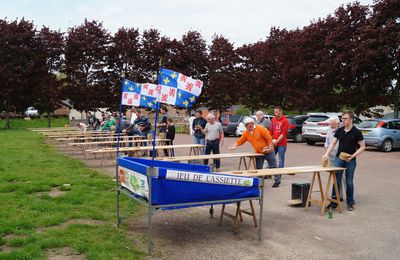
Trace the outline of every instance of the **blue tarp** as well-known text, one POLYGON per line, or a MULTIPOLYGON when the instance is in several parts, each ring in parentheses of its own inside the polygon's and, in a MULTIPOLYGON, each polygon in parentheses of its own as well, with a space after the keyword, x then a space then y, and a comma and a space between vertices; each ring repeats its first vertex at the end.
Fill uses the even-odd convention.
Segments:
MULTIPOLYGON (((210 172, 210 166, 171 162, 134 158, 123 157, 117 159, 118 167, 127 171, 132 171, 142 182, 143 190, 148 188, 144 182, 148 180, 146 174, 147 168, 152 167, 158 168, 158 177, 152 177, 152 205, 165 205, 185 203, 193 203, 194 207, 196 202, 203 202, 220 200, 241 199, 259 197, 260 193, 258 186, 258 178, 240 177, 215 173, 210 172)), ((131 187, 130 191, 138 195, 144 197, 143 193, 133 191, 131 187)))

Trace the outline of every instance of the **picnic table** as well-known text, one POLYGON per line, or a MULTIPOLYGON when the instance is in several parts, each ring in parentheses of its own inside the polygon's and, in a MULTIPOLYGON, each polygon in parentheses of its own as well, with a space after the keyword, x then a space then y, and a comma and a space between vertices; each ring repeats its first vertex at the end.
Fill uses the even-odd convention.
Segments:
POLYGON ((263 156, 265 154, 259 153, 224 153, 220 154, 198 155, 191 156, 187 156, 165 157, 157 157, 156 159, 158 160, 174 162, 187 161, 196 160, 213 159, 236 158, 240 157, 238 169, 240 170, 241 167, 243 163, 243 165, 246 170, 250 168, 250 165, 252 165, 254 169, 256 168, 255 157, 259 156, 263 156), (249 158, 248 162, 246 162, 246 158, 249 158))
MULTIPOLYGON (((150 143, 153 141, 151 140, 146 139, 138 140, 126 140, 126 137, 130 137, 132 138, 134 136, 125 136, 124 140, 120 140, 119 143, 118 140, 108 141, 104 141, 84 142, 77 142, 67 143, 68 146, 72 146, 73 148, 77 147, 81 147, 82 149, 82 155, 85 151, 85 146, 90 146, 94 149, 95 146, 104 145, 110 145, 119 144, 117 143, 124 145, 129 144, 137 144, 150 143)), ((171 140, 163 138, 165 139, 156 139, 155 141, 158 145, 165 144, 166 144, 171 140)))
POLYGON ((55 127, 53 128, 27 128, 30 130, 34 132, 44 133, 47 132, 59 132, 66 131, 64 132, 71 131, 77 131, 77 128, 75 127, 55 127))
MULTIPOLYGON (((189 155, 195 154, 196 149, 198 154, 200 154, 202 149, 206 146, 198 144, 197 144, 180 144, 176 145, 161 145, 155 146, 155 151, 167 149, 189 149, 189 155)), ((125 152, 127 153, 129 157, 138 157, 140 152, 152 151, 154 147, 150 146, 142 146, 138 147, 123 147, 119 148, 119 152, 125 152)), ((117 149, 118 148, 104 148, 100 149, 90 149, 86 150, 86 155, 89 154, 94 154, 95 159, 97 159, 97 154, 102 154, 104 159, 106 158, 104 155, 109 154, 109 157, 111 160, 113 155, 116 155, 117 149)), ((101 164, 102 165, 103 165, 103 161, 102 159, 101 164)))
POLYGON ((67 134, 65 133, 52 134, 48 135, 43 135, 47 138, 59 138, 76 137, 80 137, 93 136, 112 135, 117 135, 116 133, 112 132, 102 132, 96 131, 94 132, 79 132, 67 134))
MULTIPOLYGON (((263 169, 255 170, 233 171, 223 172, 226 174, 230 174, 251 177, 257 177, 263 179, 268 176, 279 175, 299 174, 306 173, 313 173, 311 180, 311 183, 308 195, 305 209, 307 210, 311 203, 315 203, 321 206, 320 213, 322 215, 324 215, 326 207, 329 201, 332 202, 337 203, 339 212, 342 213, 342 211, 340 199, 335 199, 329 198, 330 191, 332 190, 332 186, 334 187, 336 194, 339 194, 337 181, 336 178, 336 171, 345 170, 345 168, 337 167, 323 167, 319 165, 315 165, 311 166, 289 167, 283 168, 263 169), (317 177, 318 182, 319 190, 316 191, 320 193, 321 200, 313 199, 312 196, 314 185, 317 177), (328 179, 325 190, 323 188, 321 178, 321 172, 326 172, 329 174, 328 179)), ((239 217, 241 220, 241 215, 240 202, 237 208, 237 213, 234 217, 236 223, 239 217)), ((228 215, 224 211, 224 204, 223 206, 220 218, 220 224, 224 215, 228 215)))
MULTIPOLYGON (((89 136, 83 137, 79 136, 75 137, 69 137, 57 138, 56 141, 60 142, 58 143, 67 142, 83 142, 91 140, 99 140, 110 139, 115 140, 118 138, 118 134, 108 134, 110 135, 105 135, 89 136)), ((120 135, 121 140, 122 139, 126 139, 129 137, 135 139, 142 138, 146 138, 144 137, 134 136, 120 135)))

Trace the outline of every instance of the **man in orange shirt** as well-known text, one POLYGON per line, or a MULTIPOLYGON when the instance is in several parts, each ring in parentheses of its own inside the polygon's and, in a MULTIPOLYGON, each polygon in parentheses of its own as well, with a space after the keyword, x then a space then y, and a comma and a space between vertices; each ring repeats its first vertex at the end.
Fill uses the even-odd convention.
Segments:
POLYGON ((276 160, 274 152, 274 147, 272 143, 272 138, 267 129, 261 125, 255 125, 255 121, 251 117, 247 117, 243 122, 246 128, 246 130, 242 135, 233 145, 228 148, 231 149, 235 149, 239 146, 244 144, 247 140, 252 145, 256 153, 262 153, 265 155, 256 157, 256 169, 263 169, 264 160, 268 160, 267 161, 269 165, 269 168, 276 168, 277 166, 276 160))

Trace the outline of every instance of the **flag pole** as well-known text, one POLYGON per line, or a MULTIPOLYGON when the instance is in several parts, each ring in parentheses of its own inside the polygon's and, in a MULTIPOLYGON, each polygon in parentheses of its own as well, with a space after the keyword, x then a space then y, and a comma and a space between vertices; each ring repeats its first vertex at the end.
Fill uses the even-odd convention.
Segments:
MULTIPOLYGON (((160 103, 161 102, 157 101, 156 106, 156 112, 154 126, 153 136, 152 143, 152 160, 156 159, 155 158, 155 145, 157 126, 158 119, 160 107, 160 103)), ((161 68, 162 66, 162 58, 160 58, 159 64, 159 68, 161 68)), ((157 83, 156 83, 158 86, 159 74, 159 69, 157 71, 157 83)))
POLYGON ((121 95, 119 111, 119 119, 117 129, 117 142, 116 161, 115 167, 116 189, 116 196, 117 220, 117 226, 119 227, 121 223, 120 212, 120 198, 119 183, 118 164, 119 151, 120 143, 120 134, 122 115, 122 96, 124 84, 124 78, 122 78, 121 91, 121 95))

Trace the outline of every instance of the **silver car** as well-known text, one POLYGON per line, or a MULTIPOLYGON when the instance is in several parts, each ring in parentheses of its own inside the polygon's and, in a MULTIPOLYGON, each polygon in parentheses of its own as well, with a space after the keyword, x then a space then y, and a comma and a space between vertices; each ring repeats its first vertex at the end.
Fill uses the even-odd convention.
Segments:
POLYGON ((367 146, 372 146, 380 148, 381 151, 388 152, 392 151, 395 148, 400 148, 400 119, 383 119, 385 120, 377 119, 369 120, 364 121, 359 125, 359 129, 362 133, 367 146))
MULTIPOLYGON (((342 113, 310 113, 307 115, 311 116, 303 123, 302 133, 303 139, 308 145, 313 145, 317 142, 325 142, 326 137, 329 127, 329 123, 331 119, 339 119, 341 126, 342 126, 342 113)), ((352 123, 357 127, 363 121, 355 116, 352 123)))

